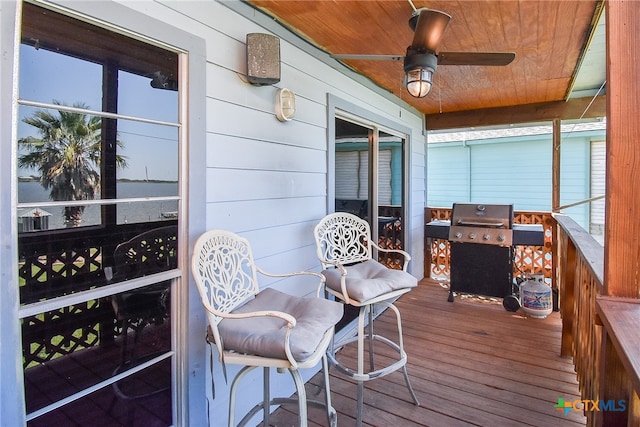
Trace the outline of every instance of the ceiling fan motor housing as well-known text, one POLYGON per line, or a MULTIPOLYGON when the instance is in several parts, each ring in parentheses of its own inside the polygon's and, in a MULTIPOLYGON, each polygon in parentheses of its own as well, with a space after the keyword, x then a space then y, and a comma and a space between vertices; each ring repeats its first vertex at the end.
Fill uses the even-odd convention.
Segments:
POLYGON ((419 68, 423 68, 430 69, 435 72, 437 65, 437 56, 432 52, 421 52, 408 48, 407 53, 404 59, 404 69, 405 73, 411 70, 419 68))

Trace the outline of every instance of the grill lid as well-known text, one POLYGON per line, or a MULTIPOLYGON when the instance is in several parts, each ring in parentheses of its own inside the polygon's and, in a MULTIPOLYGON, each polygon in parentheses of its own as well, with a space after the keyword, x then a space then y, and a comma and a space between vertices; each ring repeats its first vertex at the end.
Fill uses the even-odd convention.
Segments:
POLYGON ((513 222, 513 204, 484 204, 462 203, 454 203, 452 210, 452 225, 467 225, 485 227, 489 227, 512 228, 513 222))
POLYGON ((508 246, 512 246, 513 210, 513 204, 484 204, 462 203, 454 203, 452 209, 451 226, 449 232, 449 240, 452 242, 460 242, 508 246))

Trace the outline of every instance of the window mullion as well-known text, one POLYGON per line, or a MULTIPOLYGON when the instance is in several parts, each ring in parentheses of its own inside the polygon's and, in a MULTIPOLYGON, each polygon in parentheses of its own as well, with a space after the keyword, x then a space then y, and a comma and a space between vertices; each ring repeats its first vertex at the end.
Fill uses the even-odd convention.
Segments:
MULTIPOLYGON (((102 199, 117 199, 116 173, 117 137, 117 120, 110 118, 102 118, 102 134, 101 171, 102 180, 101 191, 101 195, 102 199)), ((103 111, 118 114, 118 67, 113 61, 109 61, 103 65, 103 111)), ((102 217, 102 222, 108 226, 114 226, 117 221, 116 205, 103 205, 101 209, 102 217)), ((108 247, 105 254, 112 254, 114 247, 108 247)))

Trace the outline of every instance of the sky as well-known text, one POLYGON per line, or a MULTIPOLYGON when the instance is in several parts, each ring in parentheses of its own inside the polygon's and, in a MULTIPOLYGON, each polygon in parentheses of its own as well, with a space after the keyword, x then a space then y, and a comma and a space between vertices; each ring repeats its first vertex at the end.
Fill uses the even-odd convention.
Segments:
MULTIPOLYGON (((82 102, 93 110, 101 110, 102 66, 29 46, 22 45, 20 52, 20 78, 19 99, 49 103, 56 100, 66 105, 82 102)), ((174 127, 148 124, 124 120, 118 120, 118 138, 124 145, 123 151, 118 153, 126 157, 128 165, 126 169, 118 171, 118 178, 137 179, 152 179, 178 181, 178 130, 174 127)), ((118 109, 120 114, 170 122, 177 122, 178 112, 178 93, 174 91, 155 89, 150 86, 150 79, 120 71, 119 80, 119 102, 118 109)), ((20 121, 18 132, 20 138, 30 135, 38 136, 34 128, 20 121)), ((38 108, 21 106, 19 112, 20 120, 34 113, 38 108)), ((19 175, 31 175, 34 171, 22 170, 19 175)))

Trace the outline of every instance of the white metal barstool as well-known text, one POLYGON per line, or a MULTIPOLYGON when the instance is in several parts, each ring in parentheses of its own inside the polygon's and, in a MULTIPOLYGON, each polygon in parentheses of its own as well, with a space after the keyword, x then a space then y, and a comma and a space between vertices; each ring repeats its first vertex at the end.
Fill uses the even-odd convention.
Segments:
POLYGON ((417 286, 417 279, 405 271, 411 256, 403 250, 382 248, 372 241, 369 224, 355 215, 342 212, 336 212, 325 217, 315 226, 314 234, 318 256, 324 269, 322 273, 326 279, 326 290, 345 303, 359 308, 357 335, 333 344, 329 360, 340 372, 358 381, 357 425, 361 426, 364 395, 364 382, 381 377, 402 369, 407 387, 415 404, 420 405, 410 383, 406 367, 407 355, 404 349, 400 311, 392 303, 399 297, 417 286), (383 336, 374 334, 374 308, 377 305, 390 309, 396 316, 398 336, 395 342, 383 336), (397 352, 399 357, 392 363, 376 369, 374 361, 374 341, 379 341, 397 352), (395 253, 404 256, 403 270, 390 269, 373 259, 372 251, 374 247, 381 252, 395 253), (335 351, 353 342, 357 342, 357 369, 352 369, 342 364, 337 360, 335 351), (364 354, 365 338, 368 342, 369 369, 365 370, 364 354), (365 320, 368 320, 368 332, 365 332, 365 320))
POLYGON ((269 426, 270 406, 297 402, 299 411, 299 426, 307 426, 307 403, 325 407, 329 426, 337 425, 336 412, 331 404, 328 370, 327 350, 332 340, 335 325, 343 316, 343 305, 323 298, 324 277, 318 273, 304 272, 281 274, 268 273, 256 266, 249 243, 246 239, 228 231, 212 230, 203 234, 196 242, 192 259, 192 270, 207 316, 212 340, 217 349, 226 379, 226 364, 244 365, 231 382, 228 425, 233 427, 237 386, 240 380, 253 369, 262 366, 264 375, 263 401, 255 406, 243 418, 238 425, 245 425, 254 415, 263 410, 264 425, 269 426), (317 296, 306 298, 291 295, 269 288, 260 291, 257 278, 258 273, 273 277, 286 277, 300 275, 313 275, 318 279, 317 296), (315 367, 321 359, 324 373, 325 402, 307 401, 305 388, 299 369, 315 367), (269 386, 270 368, 276 368, 278 372, 289 371, 296 386, 297 398, 271 398, 269 386))

